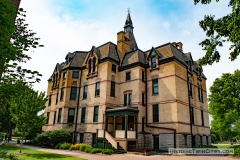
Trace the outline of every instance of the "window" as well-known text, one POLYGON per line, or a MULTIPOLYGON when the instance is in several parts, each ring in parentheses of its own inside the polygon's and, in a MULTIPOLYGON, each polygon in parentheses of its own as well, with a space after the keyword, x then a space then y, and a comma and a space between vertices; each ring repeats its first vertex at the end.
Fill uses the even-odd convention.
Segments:
POLYGON ((46 124, 50 123, 49 122, 49 118, 50 112, 47 112, 47 117, 46 124))
POLYGON ((63 108, 59 108, 58 113, 58 118, 57 122, 60 123, 61 121, 62 109, 63 108))
POLYGON ((81 123, 85 123, 85 120, 86 108, 82 108, 81 117, 81 123))
POLYGON ((152 57, 151 60, 151 62, 152 68, 156 68, 156 57, 152 57))
POLYGON ((62 101, 64 96, 64 88, 61 88, 60 100, 62 101))
POLYGON ((128 94, 124 94, 124 106, 132 105, 132 93, 126 93, 128 94))
POLYGON ((100 96, 100 82, 98 82, 96 83, 95 92, 95 96, 100 96))
POLYGON ((88 68, 89 66, 88 70, 88 73, 91 73, 91 58, 88 63, 88 68))
POLYGON ((200 90, 201 92, 201 102, 203 103, 204 102, 203 97, 203 92, 202 85, 200 90))
POLYGON ((49 99, 48 104, 50 107, 51 103, 52 95, 49 95, 49 99))
POLYGON ((130 92, 128 95, 128 105, 132 105, 132 94, 130 92))
POLYGON ((142 93, 142 106, 144 106, 144 104, 145 98, 144 93, 142 93))
POLYGON ((124 106, 127 106, 127 94, 124 94, 124 106))
POLYGON ((86 86, 88 85, 84 86, 83 93, 83 99, 87 99, 87 94, 88 86, 86 86))
POLYGON ((194 124, 194 108, 192 107, 190 107, 190 113, 191 119, 191 123, 194 124))
POLYGON ((202 122, 202 126, 204 126, 204 113, 202 109, 201 112, 201 116, 202 122))
POLYGON ((93 74, 95 72, 96 68, 96 58, 94 56, 93 61, 93 74))
POLYGON ((66 79, 66 72, 64 72, 63 75, 63 79, 66 79))
POLYGON ((75 110, 76 109, 70 108, 68 110, 68 118, 67 123, 73 123, 74 122, 74 118, 75 110))
POLYGON ((99 106, 94 106, 94 113, 93 118, 93 122, 98 122, 98 114, 99 106))
POLYGON ((70 100, 76 100, 77 91, 77 87, 71 87, 70 100))
POLYGON ((189 91, 189 95, 192 99, 193 98, 192 91, 192 84, 189 80, 188 87, 189 91))
POLYGON ((145 82, 145 71, 142 71, 142 82, 145 82))
POLYGON ((60 93, 57 93, 56 96, 56 105, 58 102, 58 94, 60 93))
POLYGON ((111 97, 115 97, 115 82, 111 81, 110 95, 111 97))
POLYGON ((132 80, 131 79, 131 72, 126 72, 126 81, 132 80))
POLYGON ((114 64, 112 64, 112 72, 115 72, 116 74, 116 65, 114 64))
POLYGON ((201 102, 201 89, 199 84, 198 86, 198 94, 199 102, 201 102))
POLYGON ((78 78, 79 76, 79 72, 77 71, 73 71, 72 78, 78 78))
POLYGON ((84 133, 80 133, 80 143, 83 143, 84 137, 84 133))
POLYGON ((152 79, 152 94, 158 94, 158 79, 154 79, 153 81, 152 79))
POLYGON ((55 110, 54 115, 53 124, 55 124, 56 116, 56 112, 55 110))
POLYGON ((153 108, 152 112, 153 110, 153 122, 159 122, 159 109, 158 104, 156 104, 152 106, 153 108))

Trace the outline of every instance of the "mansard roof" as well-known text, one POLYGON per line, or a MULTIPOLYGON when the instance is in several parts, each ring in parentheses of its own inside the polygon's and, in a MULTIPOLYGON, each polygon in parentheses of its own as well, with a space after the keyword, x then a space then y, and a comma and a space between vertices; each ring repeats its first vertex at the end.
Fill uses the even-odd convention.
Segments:
POLYGON ((144 52, 139 49, 137 49, 132 51, 131 51, 125 54, 124 59, 123 57, 122 65, 120 66, 125 66, 135 63, 139 62, 143 64, 146 64, 146 56, 144 52))

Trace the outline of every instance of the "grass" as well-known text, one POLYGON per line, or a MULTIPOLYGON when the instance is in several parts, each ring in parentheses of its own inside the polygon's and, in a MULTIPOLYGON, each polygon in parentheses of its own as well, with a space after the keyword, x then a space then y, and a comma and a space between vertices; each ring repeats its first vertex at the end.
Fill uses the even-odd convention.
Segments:
POLYGON ((25 148, 22 148, 22 152, 28 154, 17 154, 15 153, 19 153, 20 148, 15 146, 3 145, 1 147, 2 149, 6 149, 8 150, 8 154, 14 154, 21 158, 25 160, 40 160, 38 159, 45 160, 50 160, 48 159, 55 160, 84 160, 86 159, 74 157, 51 153, 39 151, 25 148))
POLYGON ((218 147, 218 149, 222 149, 231 148, 234 146, 240 146, 238 145, 224 144, 211 144, 218 147))

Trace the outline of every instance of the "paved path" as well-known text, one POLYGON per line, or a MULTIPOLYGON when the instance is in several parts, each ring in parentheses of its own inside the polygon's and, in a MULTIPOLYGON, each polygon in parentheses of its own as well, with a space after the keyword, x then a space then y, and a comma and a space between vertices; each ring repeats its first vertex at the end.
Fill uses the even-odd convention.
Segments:
MULTIPOLYGON (((174 156, 156 155, 152 155, 148 156, 129 154, 118 154, 108 155, 94 154, 90 154, 83 152, 77 151, 73 151, 54 149, 49 149, 37 147, 33 146, 23 145, 24 148, 27 148, 42 151, 47 152, 64 155, 69 156, 71 156, 83 158, 90 160, 126 160, 124 159, 131 160, 147 160, 145 159, 154 160, 236 160, 235 158, 227 156, 174 156)), ((11 143, 11 142, 8 144, 12 145, 16 145, 16 143, 15 142, 11 143)))

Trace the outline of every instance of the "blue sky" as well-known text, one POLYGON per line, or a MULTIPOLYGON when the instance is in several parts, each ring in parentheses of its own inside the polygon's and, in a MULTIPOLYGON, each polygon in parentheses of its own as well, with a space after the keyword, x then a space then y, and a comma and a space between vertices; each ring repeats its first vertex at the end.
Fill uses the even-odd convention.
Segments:
MULTIPOLYGON (((112 0, 36 0, 32 1, 28 0, 22 0, 20 7, 24 8, 27 12, 26 19, 30 29, 37 33, 37 37, 41 38, 40 42, 46 47, 37 49, 29 53, 33 60, 22 66, 38 71, 43 74, 41 83, 35 84, 34 88, 45 92, 47 88, 47 80, 51 75, 56 64, 64 61, 65 55, 69 52, 73 52, 77 50, 86 51, 90 50, 92 46, 99 46, 109 41, 116 44, 117 32, 123 30, 123 26, 127 15, 127 8, 131 8, 131 17, 133 21, 134 29, 134 34, 139 48, 144 51, 149 49, 153 46, 155 47, 170 42, 183 42, 183 52, 191 52, 194 60, 196 60, 204 55, 204 52, 198 44, 205 38, 205 34, 199 26, 199 21, 203 19, 204 15, 213 14, 219 17, 228 14, 231 10, 228 6, 228 0, 222 0, 218 3, 214 2, 210 5, 194 5, 193 0, 112 0)), ((222 57, 220 62, 209 66, 203 67, 204 73, 208 79, 207 82, 207 89, 211 86, 215 78, 219 77, 224 73, 228 72, 233 73, 235 69, 239 69, 240 58, 232 62, 228 59, 229 45, 229 44, 219 49, 222 57)))

